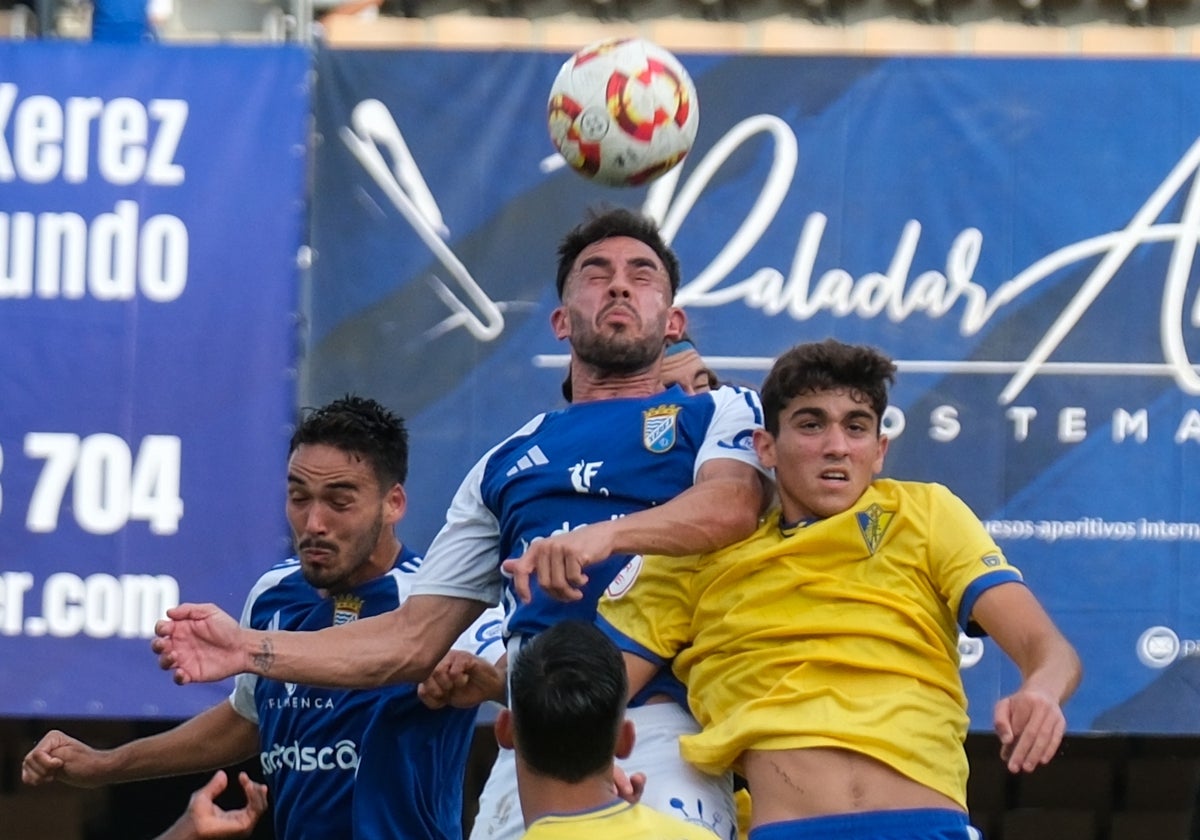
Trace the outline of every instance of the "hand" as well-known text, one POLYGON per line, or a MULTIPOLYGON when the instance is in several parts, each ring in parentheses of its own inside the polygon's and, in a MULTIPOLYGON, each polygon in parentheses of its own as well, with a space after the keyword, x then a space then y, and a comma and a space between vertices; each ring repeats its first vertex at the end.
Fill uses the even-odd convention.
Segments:
POLYGON ((156 840, 216 840, 220 838, 248 838, 267 806, 267 789, 265 785, 253 782, 245 772, 239 773, 239 781, 246 795, 247 804, 239 809, 224 811, 214 801, 224 790, 227 784, 227 776, 223 770, 218 770, 210 781, 192 794, 186 811, 174 825, 156 840))
POLYGON ((631 804, 638 804, 644 792, 646 780, 646 774, 639 772, 628 775, 619 765, 613 764, 613 785, 616 795, 631 804))
POLYGON ((513 586, 519 598, 527 604, 531 599, 530 576, 536 575, 539 583, 551 596, 561 601, 577 601, 583 597, 582 588, 589 579, 583 570, 588 566, 608 559, 614 552, 611 536, 611 522, 601 522, 581 527, 566 533, 534 540, 521 557, 504 561, 501 569, 513 578, 513 586))
POLYGON ((56 781, 79 787, 94 787, 105 783, 102 773, 101 752, 58 730, 50 730, 23 759, 21 771, 22 781, 28 785, 35 786, 56 781))
POLYGON ((152 650, 159 655, 159 665, 164 670, 172 670, 175 683, 183 685, 193 682, 213 682, 245 671, 245 662, 241 654, 240 635, 242 630, 236 621, 213 604, 182 604, 167 611, 167 618, 156 623, 152 650))
POLYGON ((1047 764, 1057 752, 1066 728, 1065 718, 1057 699, 1045 693, 1023 687, 1015 693, 999 701, 994 709, 994 725, 1001 743, 1001 757, 1011 773, 1031 772, 1041 765, 1047 764))
POLYGON ((505 685, 503 672, 486 660, 461 650, 451 650, 446 654, 426 680, 419 684, 417 691, 419 698, 431 709, 443 708, 448 705, 457 708, 472 708, 487 700, 503 701, 505 685))

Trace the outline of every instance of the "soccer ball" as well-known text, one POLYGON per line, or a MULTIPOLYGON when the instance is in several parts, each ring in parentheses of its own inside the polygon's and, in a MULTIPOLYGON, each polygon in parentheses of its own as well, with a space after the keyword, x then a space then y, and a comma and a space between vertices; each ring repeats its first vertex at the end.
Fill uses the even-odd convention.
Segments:
POLYGON ((658 177, 682 161, 695 140, 699 117, 697 93, 694 84, 678 59, 660 46, 640 38, 613 38, 594 43, 576 52, 563 64, 552 86, 548 103, 548 125, 553 144, 574 170, 596 182, 611 186, 640 186, 658 177))

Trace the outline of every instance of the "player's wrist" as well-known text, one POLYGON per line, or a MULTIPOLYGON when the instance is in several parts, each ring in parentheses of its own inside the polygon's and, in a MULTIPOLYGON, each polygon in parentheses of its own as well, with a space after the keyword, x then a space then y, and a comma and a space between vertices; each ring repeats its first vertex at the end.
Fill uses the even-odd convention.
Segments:
POLYGON ((270 677, 276 661, 274 641, 271 633, 240 627, 237 648, 241 660, 234 673, 250 673, 263 677, 270 677))

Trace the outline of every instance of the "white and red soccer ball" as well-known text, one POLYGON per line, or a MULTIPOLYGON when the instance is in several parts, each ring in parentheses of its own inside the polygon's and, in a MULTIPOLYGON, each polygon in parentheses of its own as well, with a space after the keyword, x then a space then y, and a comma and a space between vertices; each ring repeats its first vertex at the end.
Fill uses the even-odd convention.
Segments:
POLYGON ((700 115, 695 85, 678 59, 666 49, 644 39, 631 37, 602 40, 579 50, 564 63, 552 85, 548 105, 548 127, 554 145, 573 169, 594 181, 611 186, 639 186, 663 174, 683 160, 695 140, 700 115))

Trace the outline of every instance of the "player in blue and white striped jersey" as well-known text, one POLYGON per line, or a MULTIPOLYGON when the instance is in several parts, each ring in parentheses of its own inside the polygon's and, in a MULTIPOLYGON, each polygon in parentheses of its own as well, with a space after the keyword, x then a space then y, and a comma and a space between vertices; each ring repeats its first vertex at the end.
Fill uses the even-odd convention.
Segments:
MULTIPOLYGON (((26 758, 23 774, 29 784, 56 779, 74 784, 95 785, 201 771, 240 762, 258 753, 272 796, 276 837, 280 840, 371 840, 382 838, 421 840, 460 838, 463 769, 474 725, 474 712, 466 709, 431 710, 419 701, 412 685, 361 691, 319 688, 241 676, 230 698, 167 732, 107 750, 95 750, 63 734, 51 731, 26 758)), ((292 437, 287 477, 287 514, 297 555, 266 573, 252 590, 243 615, 247 627, 315 631, 395 609, 407 596, 421 559, 399 542, 395 529, 406 509, 407 435, 400 419, 372 400, 349 396, 307 414, 292 437)), ((482 616, 460 646, 493 662, 501 653, 498 610, 482 616)))
MULTIPOLYGON (((475 709, 448 708, 434 711, 419 700, 411 683, 368 690, 329 689, 239 675, 231 701, 235 711, 258 726, 262 771, 272 793, 277 838, 400 838, 446 840, 460 837, 463 799, 462 779, 475 721, 475 709)), ((249 594, 242 619, 244 627, 308 631, 353 621, 394 609, 406 599, 421 558, 403 546, 392 570, 332 594, 315 588, 305 579, 300 561, 294 557, 264 574, 249 594)), ((494 662, 503 651, 500 636, 501 611, 489 609, 453 647, 494 662)))

